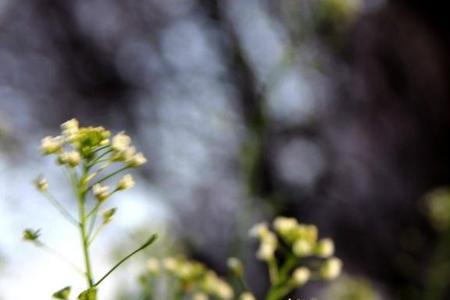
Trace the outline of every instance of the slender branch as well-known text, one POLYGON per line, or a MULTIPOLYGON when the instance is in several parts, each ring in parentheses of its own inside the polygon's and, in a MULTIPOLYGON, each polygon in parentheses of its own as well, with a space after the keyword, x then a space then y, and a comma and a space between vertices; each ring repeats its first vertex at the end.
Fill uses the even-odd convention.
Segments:
POLYGON ((113 266, 101 279, 96 282, 93 286, 96 287, 105 279, 117 268, 123 263, 133 256, 135 254, 143 250, 153 243, 157 238, 157 234, 153 234, 144 244, 126 256, 113 266))
POLYGON ((95 185, 103 182, 112 177, 125 170, 130 168, 129 166, 125 166, 108 175, 100 179, 96 182, 90 185, 85 191, 86 192, 90 190, 95 185))
POLYGON ((57 201, 55 197, 50 194, 50 193, 46 191, 42 192, 42 193, 50 203, 52 205, 56 208, 63 217, 71 223, 76 226, 78 226, 79 222, 78 220, 77 220, 57 201))
POLYGON ((38 240, 36 240, 35 242, 34 240, 34 245, 39 248, 55 256, 64 262, 75 270, 75 271, 79 273, 83 276, 85 276, 85 272, 84 272, 74 263, 69 259, 54 249, 48 246, 42 242, 38 240))

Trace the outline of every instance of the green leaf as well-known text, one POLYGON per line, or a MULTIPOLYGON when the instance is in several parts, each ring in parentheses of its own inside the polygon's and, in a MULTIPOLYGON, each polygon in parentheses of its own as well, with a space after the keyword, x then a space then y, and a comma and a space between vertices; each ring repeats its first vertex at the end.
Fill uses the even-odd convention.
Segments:
POLYGON ((51 296, 56 299, 68 299, 70 295, 71 289, 71 287, 69 286, 66 287, 56 292, 51 296))
POLYGON ((78 297, 79 300, 95 300, 97 299, 96 294, 97 296, 97 289, 93 288, 86 290, 81 293, 78 297))

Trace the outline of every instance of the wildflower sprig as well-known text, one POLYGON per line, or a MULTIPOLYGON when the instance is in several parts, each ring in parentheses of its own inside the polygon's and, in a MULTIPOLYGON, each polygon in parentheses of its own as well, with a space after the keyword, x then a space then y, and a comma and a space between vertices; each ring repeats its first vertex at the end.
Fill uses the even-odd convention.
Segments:
MULTIPOLYGON (((259 246, 256 254, 257 258, 267 263, 271 285, 264 299, 269 300, 277 300, 286 299, 289 293, 313 280, 332 280, 340 275, 342 267, 342 261, 334 256, 334 242, 328 238, 319 239, 317 226, 298 223, 297 219, 282 217, 276 217, 271 227, 266 223, 255 224, 250 231, 250 235, 258 239, 259 246)), ((220 277, 202 263, 178 256, 176 257, 167 257, 161 260, 151 257, 147 263, 147 273, 141 278, 145 288, 145 294, 144 299, 182 299, 201 300, 216 299, 229 300, 233 299, 246 300, 257 300, 246 282, 246 276, 243 263, 237 257, 231 257, 226 261, 231 274, 228 281, 220 277), (160 296, 155 293, 157 282, 165 277, 169 277, 173 280, 164 286, 169 286, 171 292, 167 291, 160 296)))
MULTIPOLYGON (((40 191, 67 221, 78 227, 81 240, 84 259, 84 269, 82 273, 86 279, 87 289, 79 295, 78 299, 96 300, 97 296, 98 285, 105 279, 119 266, 133 255, 149 246, 156 239, 156 235, 152 235, 146 242, 121 260, 96 282, 92 268, 90 249, 91 244, 105 226, 111 223, 117 209, 112 207, 99 213, 114 194, 132 188, 135 183, 133 178, 130 174, 126 174, 120 178, 112 188, 105 183, 129 169, 136 168, 147 162, 142 153, 136 151, 129 136, 122 131, 111 137, 111 132, 102 127, 80 127, 77 120, 73 119, 61 124, 62 133, 57 136, 48 136, 42 139, 41 150, 43 155, 55 157, 56 163, 62 166, 67 174, 78 205, 77 213, 75 216, 63 206, 49 191, 49 185, 46 179, 40 175, 35 182, 36 188, 40 191), (97 216, 102 216, 102 222, 97 225, 97 216)), ((38 246, 44 245, 39 240, 39 231, 25 230, 24 239, 32 242, 38 246)), ((53 294, 55 299, 68 299, 72 288, 66 287, 53 294)))
POLYGON ((268 266, 271 283, 271 287, 266 298, 268 300, 275 300, 282 299, 293 290, 304 285, 311 280, 331 280, 335 278, 340 274, 342 266, 342 261, 334 256, 334 243, 330 238, 318 239, 318 230, 315 225, 301 224, 295 218, 277 217, 273 222, 273 232, 267 223, 262 223, 255 225, 250 231, 250 235, 259 240, 259 248, 256 256, 261 260, 266 262, 268 266))

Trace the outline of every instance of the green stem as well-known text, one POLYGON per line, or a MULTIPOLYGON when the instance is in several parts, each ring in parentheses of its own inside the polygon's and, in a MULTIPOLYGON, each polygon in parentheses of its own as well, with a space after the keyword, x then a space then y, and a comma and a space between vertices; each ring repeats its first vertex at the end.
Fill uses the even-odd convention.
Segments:
POLYGON ((116 269, 123 263, 137 253, 143 250, 153 243, 157 238, 157 234, 153 234, 145 243, 135 250, 123 258, 110 269, 104 276, 93 285, 93 287, 96 287, 105 279, 116 269))
POLYGON ((45 196, 52 206, 54 206, 65 219, 74 225, 77 226, 79 225, 79 222, 62 206, 50 193, 45 191, 41 193, 45 196))
POLYGON ((86 221, 87 221, 86 217, 85 198, 85 194, 80 193, 79 197, 80 215, 80 233, 82 242, 83 254, 85 263, 86 273, 86 278, 89 288, 92 288, 94 285, 93 275, 91 265, 89 250, 89 238, 87 234, 86 227, 86 221))
POLYGON ((38 240, 34 241, 35 246, 53 255, 61 260, 71 267, 77 272, 84 276, 85 276, 85 273, 74 263, 66 257, 57 251, 38 240))
POLYGON ((108 175, 100 179, 96 182, 92 184, 85 190, 86 192, 90 190, 95 185, 103 182, 110 178, 127 169, 131 167, 128 166, 125 166, 108 175))

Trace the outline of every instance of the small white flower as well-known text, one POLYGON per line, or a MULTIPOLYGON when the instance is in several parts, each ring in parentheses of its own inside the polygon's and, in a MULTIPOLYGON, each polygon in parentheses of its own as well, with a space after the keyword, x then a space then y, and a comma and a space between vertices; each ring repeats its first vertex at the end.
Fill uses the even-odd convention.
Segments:
POLYGON ((233 290, 227 283, 222 280, 218 280, 216 284, 216 288, 215 290, 218 297, 222 299, 227 300, 232 299, 234 295, 234 291, 233 290))
POLYGON ((279 233, 283 235, 287 234, 293 230, 298 226, 298 224, 297 220, 293 218, 281 217, 276 217, 273 223, 275 230, 279 233))
POLYGON ((40 177, 36 178, 35 183, 36 188, 41 192, 46 192, 48 189, 48 183, 46 178, 42 176, 38 176, 40 177))
POLYGON ((75 151, 69 151, 71 152, 66 152, 61 154, 58 159, 58 161, 62 164, 67 164, 71 167, 75 167, 76 166, 80 163, 81 157, 79 152, 75 151))
POLYGON ((55 153, 60 151, 62 147, 63 143, 62 138, 59 136, 55 137, 47 136, 48 137, 44 137, 41 141, 41 150, 44 155, 47 155, 55 153))
POLYGON ((249 233, 251 237, 261 238, 270 232, 268 228, 268 227, 267 223, 257 223, 259 224, 255 224, 250 230, 249 233))
POLYGON ((147 160, 141 152, 138 153, 134 155, 129 159, 128 160, 128 165, 131 167, 137 167, 142 165, 147 162, 147 160))
POLYGON ((63 135, 69 139, 70 140, 78 133, 79 129, 79 122, 75 119, 74 118, 72 119, 67 121, 61 125, 61 129, 63 130, 63 135))
POLYGON ((120 180, 117 185, 117 190, 126 190, 133 187, 135 184, 134 180, 131 174, 125 174, 120 180))
POLYGON ((342 267, 342 262, 339 258, 334 257, 325 261, 320 270, 320 275, 323 279, 330 280, 334 279, 340 275, 342 267))
POLYGON ((166 270, 172 272, 176 271, 177 265, 177 260, 175 258, 171 257, 165 257, 163 261, 163 265, 166 270))
POLYGON ((309 269, 305 267, 299 267, 293 272, 293 276, 292 277, 295 284, 299 286, 303 285, 309 280, 311 273, 309 269))
POLYGON ((102 201, 103 201, 109 197, 110 195, 108 186, 103 186, 100 184, 95 184, 93 187, 93 193, 97 200, 102 201))
POLYGON ((115 151, 120 152, 122 152, 126 150, 130 147, 131 142, 131 138, 123 132, 120 132, 113 137, 112 142, 112 147, 115 151))
POLYGON ((300 239, 296 241, 293 246, 293 250, 294 254, 300 257, 305 256, 311 255, 313 251, 313 245, 308 241, 304 239, 300 239))
POLYGON ((326 238, 321 240, 317 243, 317 244, 315 252, 317 256, 322 257, 328 257, 333 255, 335 247, 334 246, 333 240, 329 239, 330 238, 326 238))

